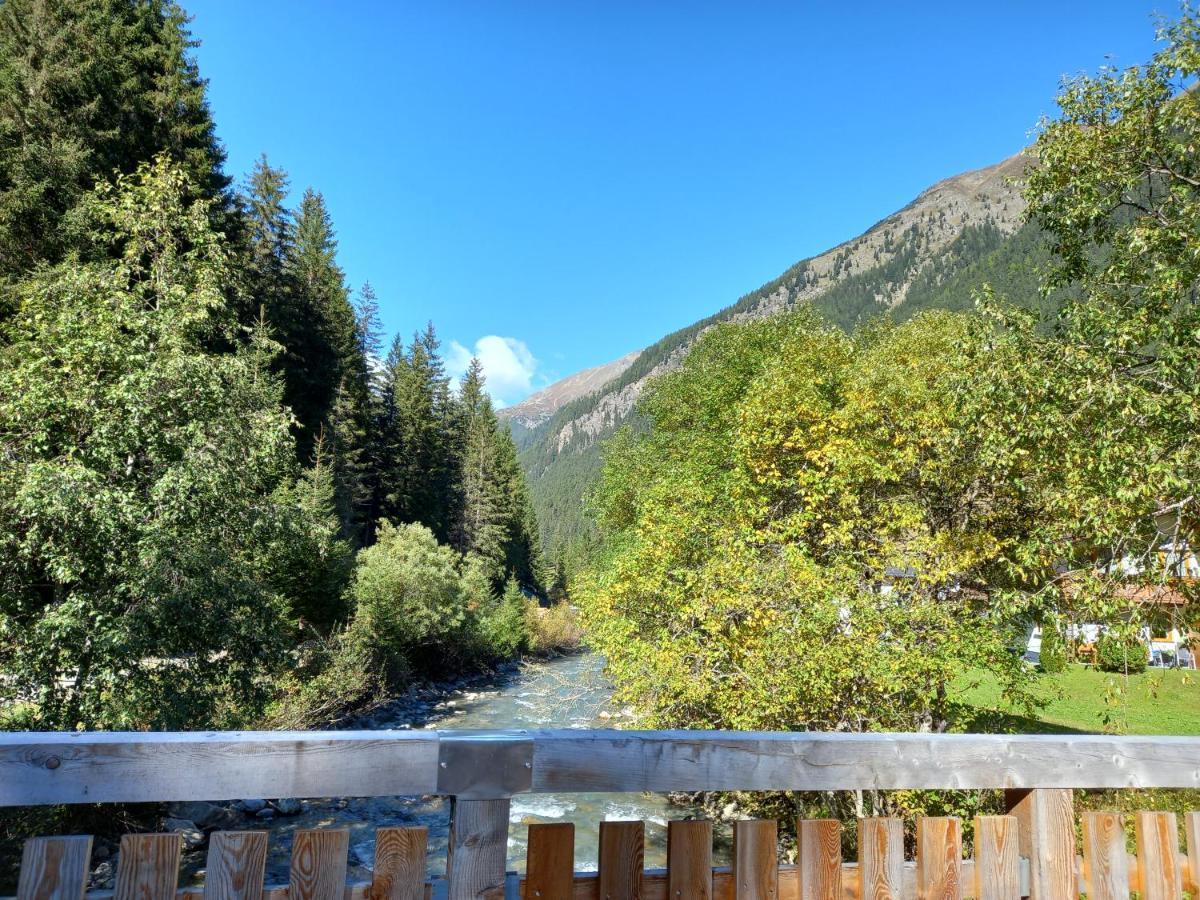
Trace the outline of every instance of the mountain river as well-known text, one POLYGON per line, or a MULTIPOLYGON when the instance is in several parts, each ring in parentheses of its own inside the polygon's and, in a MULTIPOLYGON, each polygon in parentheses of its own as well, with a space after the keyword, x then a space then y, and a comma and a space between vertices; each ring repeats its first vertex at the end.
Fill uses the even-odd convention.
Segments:
MULTIPOLYGON (((603 678, 603 659, 595 654, 580 653, 547 661, 525 663, 513 672, 447 695, 416 727, 441 729, 612 728, 624 716, 611 702, 611 685, 603 678)), ((270 832, 267 883, 287 883, 292 833, 299 829, 319 827, 346 827, 350 829, 350 879, 367 879, 374 855, 374 830, 380 826, 423 825, 429 829, 429 874, 444 875, 448 830, 449 801, 435 796, 421 798, 351 798, 302 801, 299 815, 277 817, 263 824, 270 832)), ((576 870, 596 870, 599 822, 606 820, 643 820, 646 824, 646 867, 665 867, 667 819, 698 814, 695 808, 673 803, 660 794, 591 794, 517 795, 512 800, 507 869, 524 871, 526 836, 525 825, 532 822, 574 821, 576 870)), ((400 711, 390 720, 386 709, 371 720, 370 728, 414 728, 411 712, 400 711)), ((727 863, 728 838, 719 827, 714 855, 716 864, 727 863)))

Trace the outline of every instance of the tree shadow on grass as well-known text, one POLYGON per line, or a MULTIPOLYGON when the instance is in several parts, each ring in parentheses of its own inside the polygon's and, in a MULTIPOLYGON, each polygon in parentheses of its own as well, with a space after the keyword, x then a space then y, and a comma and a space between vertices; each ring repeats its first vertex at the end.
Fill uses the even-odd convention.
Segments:
POLYGON ((1033 715, 993 708, 984 708, 963 704, 956 704, 951 716, 953 731, 964 733, 997 734, 1098 734, 1099 730, 1093 731, 1067 726, 1043 720, 1033 715))

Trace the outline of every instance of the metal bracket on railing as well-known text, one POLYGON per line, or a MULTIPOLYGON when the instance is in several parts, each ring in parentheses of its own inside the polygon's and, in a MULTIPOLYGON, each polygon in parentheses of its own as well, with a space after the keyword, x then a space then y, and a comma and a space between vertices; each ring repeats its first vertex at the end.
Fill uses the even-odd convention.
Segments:
POLYGON ((533 741, 523 732, 492 733, 463 731, 450 733, 439 732, 438 793, 455 796, 462 799, 502 799, 532 789, 533 741))

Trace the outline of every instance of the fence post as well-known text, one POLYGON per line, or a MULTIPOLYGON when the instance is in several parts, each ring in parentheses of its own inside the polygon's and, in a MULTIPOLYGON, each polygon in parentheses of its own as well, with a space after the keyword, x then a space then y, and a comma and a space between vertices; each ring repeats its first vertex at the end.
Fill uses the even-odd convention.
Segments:
POLYGON ((1078 894, 1075 876, 1076 846, 1072 791, 1067 789, 1006 790, 1005 798, 1009 811, 1018 821, 1020 854, 1029 860, 1030 900, 1077 900, 1078 894))
POLYGON ((504 894, 510 803, 510 799, 467 800, 451 797, 451 806, 447 866, 448 900, 473 900, 490 897, 502 898, 504 894))

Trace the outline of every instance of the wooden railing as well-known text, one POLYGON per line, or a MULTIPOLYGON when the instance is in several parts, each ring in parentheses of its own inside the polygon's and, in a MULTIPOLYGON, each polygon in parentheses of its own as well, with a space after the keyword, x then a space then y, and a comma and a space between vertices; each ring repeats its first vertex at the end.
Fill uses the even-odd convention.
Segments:
MULTIPOLYGON (((181 896, 283 900, 412 900, 419 897, 660 898, 795 898, 799 900, 955 900, 959 898, 1057 900, 1126 898, 1133 889, 1145 900, 1171 900, 1200 895, 1200 813, 1185 817, 1187 856, 1181 855, 1174 813, 1140 813, 1135 817, 1137 855, 1127 855, 1121 817, 1108 813, 1084 814, 1082 856, 1078 858, 1071 788, 1200 788, 1200 737, 1155 737, 590 731, 476 732, 363 732, 0 734, 0 806, 52 804, 442 794, 452 797, 449 850, 445 879, 425 880, 425 829, 379 829, 372 882, 346 885, 348 832, 341 829, 302 831, 294 835, 289 885, 263 887, 267 835, 262 832, 219 832, 212 835, 204 887, 178 890, 179 835, 126 835, 122 840, 115 891, 118 900, 173 900, 181 896), (525 877, 505 873, 511 796, 532 792, 862 790, 866 789, 1006 789, 1011 815, 976 819, 974 859, 963 861, 960 823, 954 818, 918 818, 915 861, 904 859, 903 823, 895 819, 860 819, 857 864, 843 864, 839 821, 799 821, 797 864, 778 866, 774 821, 736 822, 731 868, 711 868, 711 822, 671 822, 668 831, 668 868, 663 872, 642 871, 642 823, 602 824, 598 874, 574 873, 572 824, 530 825, 525 877)), ((40 837, 26 842, 18 896, 80 900, 85 890, 91 844, 89 837, 40 837)))

